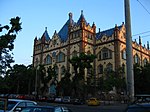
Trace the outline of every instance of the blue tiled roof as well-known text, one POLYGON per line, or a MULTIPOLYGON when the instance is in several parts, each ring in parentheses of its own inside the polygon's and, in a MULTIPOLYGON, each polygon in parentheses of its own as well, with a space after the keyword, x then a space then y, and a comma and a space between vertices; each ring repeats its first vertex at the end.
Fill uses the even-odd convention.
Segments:
MULTIPOLYGON (((103 35, 110 36, 114 33, 114 29, 116 28, 112 28, 110 29, 96 33, 96 39, 98 39, 102 37, 103 35)), ((118 26, 119 30, 122 26, 118 26)))
POLYGON ((69 23, 72 23, 73 26, 75 23, 71 18, 71 20, 69 19, 58 33, 58 34, 62 41, 66 41, 68 37, 68 29, 69 23))
POLYGON ((79 19, 76 24, 72 19, 72 17, 69 18, 69 19, 64 25, 58 33, 58 34, 62 41, 66 41, 68 37, 68 28, 69 24, 76 25, 80 25, 82 18, 84 20, 86 25, 88 24, 85 19, 84 14, 83 16, 83 11, 81 11, 81 14, 79 19))

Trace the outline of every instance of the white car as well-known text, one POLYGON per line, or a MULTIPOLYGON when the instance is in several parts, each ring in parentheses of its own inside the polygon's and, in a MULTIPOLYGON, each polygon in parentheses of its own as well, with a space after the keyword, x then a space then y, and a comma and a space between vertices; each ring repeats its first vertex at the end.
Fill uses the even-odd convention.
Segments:
POLYGON ((0 112, 4 112, 5 106, 5 102, 7 102, 6 112, 17 112, 21 110, 23 108, 29 106, 34 106, 38 104, 34 101, 27 100, 15 99, 8 99, 8 102, 6 99, 5 101, 3 100, 4 101, 0 100, 0 112))

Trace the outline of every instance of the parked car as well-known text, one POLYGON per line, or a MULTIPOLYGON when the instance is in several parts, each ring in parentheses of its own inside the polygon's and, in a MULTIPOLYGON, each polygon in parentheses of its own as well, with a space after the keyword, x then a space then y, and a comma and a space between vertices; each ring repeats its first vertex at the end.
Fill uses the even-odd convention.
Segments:
POLYGON ((61 96, 58 96, 57 98, 56 96, 54 102, 59 103, 61 103, 63 99, 61 96))
POLYGON ((96 98, 91 98, 87 100, 87 105, 92 106, 96 106, 100 105, 100 101, 96 98))
POLYGON ((127 111, 125 112, 150 112, 150 103, 142 103, 140 104, 135 104, 128 106, 127 111))
POLYGON ((30 106, 32 107, 27 107, 22 109, 20 112, 73 112, 71 110, 66 107, 56 106, 30 106))
POLYGON ((73 104, 76 105, 81 105, 85 103, 85 101, 84 100, 80 98, 77 98, 73 100, 73 104))
POLYGON ((4 112, 5 108, 5 104, 7 103, 7 108, 6 106, 7 112, 12 112, 21 110, 21 109, 26 107, 29 106, 34 106, 38 104, 34 101, 27 100, 15 99, 9 99, 7 100, 0 100, 0 112, 4 112))
POLYGON ((63 103, 72 103, 72 100, 70 96, 64 96, 62 100, 63 103))

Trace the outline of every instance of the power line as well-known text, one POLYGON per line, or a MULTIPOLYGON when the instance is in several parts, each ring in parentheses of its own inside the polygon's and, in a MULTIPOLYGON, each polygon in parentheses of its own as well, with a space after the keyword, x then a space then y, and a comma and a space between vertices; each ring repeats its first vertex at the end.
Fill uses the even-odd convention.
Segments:
POLYGON ((144 5, 138 0, 137 0, 140 4, 147 12, 150 16, 150 13, 144 5))
POLYGON ((137 34, 131 35, 134 36, 145 34, 150 32, 150 31, 144 31, 146 32, 142 32, 137 34))

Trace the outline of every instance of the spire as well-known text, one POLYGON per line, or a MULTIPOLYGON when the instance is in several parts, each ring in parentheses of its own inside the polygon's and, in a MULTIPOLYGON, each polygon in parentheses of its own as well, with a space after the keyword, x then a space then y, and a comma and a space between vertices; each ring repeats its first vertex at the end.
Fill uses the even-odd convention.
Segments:
POLYGON ((87 23, 84 16, 83 11, 84 10, 81 10, 81 14, 79 19, 77 23, 78 25, 82 22, 86 24, 87 26, 87 23))
POLYGON ((69 20, 72 20, 72 16, 73 16, 71 12, 69 14, 69 20))
POLYGON ((45 31, 47 31, 47 27, 45 27, 45 31))
POLYGON ((72 25, 73 23, 73 19, 72 18, 73 14, 71 12, 67 15, 69 15, 69 19, 68 22, 69 20, 69 25, 72 25))
POLYGON ((147 48, 149 51, 149 42, 147 40, 147 48))
POLYGON ((47 31, 47 27, 45 27, 45 30, 42 36, 43 40, 49 40, 50 39, 47 31))
POLYGON ((100 27, 99 29, 99 34, 100 32, 100 27))
POLYGON ((141 37, 139 35, 139 44, 141 45, 142 44, 141 41, 141 37))
POLYGON ((83 15, 83 10, 81 10, 81 15, 83 15))

